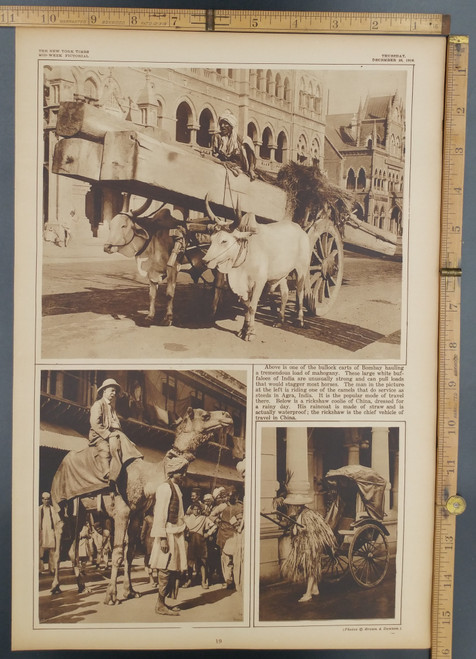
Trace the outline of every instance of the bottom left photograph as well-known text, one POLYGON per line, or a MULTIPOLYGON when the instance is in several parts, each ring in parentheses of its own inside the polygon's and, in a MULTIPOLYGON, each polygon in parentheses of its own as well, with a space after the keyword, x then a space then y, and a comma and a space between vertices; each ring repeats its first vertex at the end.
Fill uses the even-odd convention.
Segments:
POLYGON ((247 370, 41 370, 39 428, 37 437, 38 497, 36 518, 39 540, 36 576, 38 603, 36 616, 39 626, 64 624, 159 623, 244 623, 245 556, 247 521, 244 507, 247 415, 247 370))

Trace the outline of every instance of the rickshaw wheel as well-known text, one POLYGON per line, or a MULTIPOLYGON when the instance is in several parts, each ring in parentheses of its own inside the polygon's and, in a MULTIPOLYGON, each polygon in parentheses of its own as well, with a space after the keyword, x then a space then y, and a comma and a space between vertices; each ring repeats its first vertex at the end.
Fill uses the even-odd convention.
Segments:
POLYGON ((343 243, 339 232, 331 220, 321 218, 310 227, 308 234, 312 245, 312 251, 309 272, 309 287, 306 287, 304 302, 307 308, 314 315, 323 316, 331 309, 337 298, 343 280, 343 243))
POLYGON ((377 525, 366 525, 356 529, 349 548, 349 567, 354 581, 359 585, 366 588, 371 588, 377 586, 384 578, 387 572, 389 561, 389 553, 387 541, 383 532, 377 525))
POLYGON ((334 552, 330 551, 322 556, 321 563, 322 576, 325 581, 332 583, 336 583, 342 580, 348 572, 349 566, 348 556, 345 554, 339 553, 339 549, 334 552))

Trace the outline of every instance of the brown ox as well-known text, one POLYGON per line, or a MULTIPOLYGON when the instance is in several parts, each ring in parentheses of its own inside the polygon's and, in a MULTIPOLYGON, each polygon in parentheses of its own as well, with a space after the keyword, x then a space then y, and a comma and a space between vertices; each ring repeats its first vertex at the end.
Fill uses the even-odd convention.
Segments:
MULTIPOLYGON (((163 460, 157 463, 149 463, 141 459, 136 459, 123 467, 118 484, 119 493, 112 499, 107 490, 103 496, 103 505, 107 513, 113 520, 114 543, 111 574, 105 597, 105 604, 117 604, 117 583, 119 568, 124 563, 123 599, 129 599, 140 595, 133 590, 131 583, 131 564, 136 543, 139 536, 140 523, 146 510, 154 504, 156 488, 166 480, 163 460)), ((56 540, 53 564, 54 572, 51 594, 61 593, 59 568, 65 525, 69 524, 72 542, 69 553, 80 594, 86 590, 79 560, 79 533, 84 523, 87 510, 97 508, 96 492, 80 495, 77 506, 73 505, 75 499, 65 499, 62 485, 64 469, 63 463, 75 461, 75 452, 70 452, 66 456, 56 472, 51 489, 56 540)), ((183 455, 189 463, 194 460, 197 449, 203 444, 209 441, 216 432, 222 428, 233 428, 232 416, 226 411, 207 411, 189 408, 183 419, 176 428, 174 444, 165 457, 183 455)))
MULTIPOLYGON (((235 229, 230 232, 223 228, 212 236, 210 247, 203 258, 210 269, 216 269, 228 275, 229 286, 242 300, 246 306, 244 323, 238 335, 245 341, 253 340, 255 333, 255 315, 258 302, 266 284, 273 290, 278 286, 281 294, 281 305, 275 326, 281 325, 284 321, 285 309, 289 293, 286 278, 292 271, 296 271, 297 289, 297 323, 303 327, 303 301, 305 284, 308 274, 311 256, 311 245, 307 234, 297 224, 287 221, 270 224, 257 224, 254 214, 246 213, 241 220, 240 228, 247 227, 246 231, 235 229)), ((224 227, 227 223, 214 216, 207 203, 208 212, 218 225, 224 227)))
MULTIPOLYGON (((134 211, 128 211, 129 195, 125 195, 123 210, 110 220, 109 234, 103 251, 111 254, 116 252, 128 257, 135 257, 139 274, 149 280, 149 309, 146 319, 151 321, 155 318, 157 293, 159 284, 166 282, 166 310, 162 325, 173 325, 173 304, 179 266, 184 253, 187 228, 186 222, 178 218, 167 208, 161 208, 150 217, 142 218, 138 216, 151 205, 151 199, 134 211)), ((194 254, 191 276, 197 281, 200 274, 206 267, 201 260, 201 254, 194 254)), ((215 277, 215 290, 212 307, 212 315, 215 316, 223 281, 215 277)))
POLYGON ((146 320, 153 320, 156 312, 156 300, 159 283, 167 282, 166 291, 166 311, 163 323, 171 326, 173 319, 173 305, 177 276, 177 268, 175 263, 169 265, 174 246, 174 239, 170 234, 170 230, 179 227, 180 220, 174 217, 168 208, 164 208, 155 213, 149 220, 147 229, 139 224, 139 214, 151 205, 149 201, 136 211, 128 211, 129 199, 128 194, 124 200, 124 206, 121 212, 114 216, 110 222, 108 238, 103 250, 109 254, 118 252, 128 257, 135 256, 139 274, 149 280, 149 309, 146 320))

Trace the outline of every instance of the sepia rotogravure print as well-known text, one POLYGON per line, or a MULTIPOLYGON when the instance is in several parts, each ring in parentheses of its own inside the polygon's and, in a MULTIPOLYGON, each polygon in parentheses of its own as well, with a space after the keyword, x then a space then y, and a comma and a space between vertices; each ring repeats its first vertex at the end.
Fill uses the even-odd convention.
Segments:
POLYGON ((15 358, 13 462, 14 534, 13 642, 15 649, 87 649, 428 647, 430 616, 438 293, 439 197, 445 41, 416 38, 162 33, 98 32, 36 29, 18 36, 16 189, 15 358))
POLYGON ((103 358, 116 356, 153 358, 159 340, 166 357, 298 358, 307 356, 399 359, 401 346, 403 201, 404 197, 407 71, 296 69, 201 68, 178 69, 130 66, 53 65, 43 64, 45 160, 43 174, 42 356, 51 357, 103 358), (257 238, 238 237, 229 230, 243 229, 250 216, 265 224, 263 246, 257 238), (223 246, 224 234, 212 236, 226 219, 232 244, 223 246), (275 290, 283 276, 298 272, 288 286, 290 293, 275 290), (248 303, 254 320, 250 332, 243 328, 248 303), (78 320, 93 342, 77 335, 78 320), (228 288, 222 284, 222 275, 228 274, 228 288), (296 245, 297 255, 291 254, 290 243, 296 245))

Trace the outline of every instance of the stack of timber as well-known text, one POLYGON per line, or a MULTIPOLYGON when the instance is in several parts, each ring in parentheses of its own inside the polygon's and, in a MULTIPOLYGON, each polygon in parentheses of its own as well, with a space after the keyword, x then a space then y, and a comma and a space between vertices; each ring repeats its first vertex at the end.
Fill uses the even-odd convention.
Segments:
POLYGON ((206 214, 204 199, 207 194, 212 209, 218 216, 234 219, 238 198, 242 212, 253 212, 259 220, 266 222, 283 220, 286 216, 286 194, 280 188, 258 180, 251 181, 243 172, 236 175, 221 163, 207 158, 190 148, 172 144, 147 133, 143 127, 136 127, 130 122, 115 117, 93 106, 83 103, 69 102, 61 104, 59 109, 56 132, 61 139, 55 147, 52 172, 93 183, 99 183, 138 195, 206 214))

